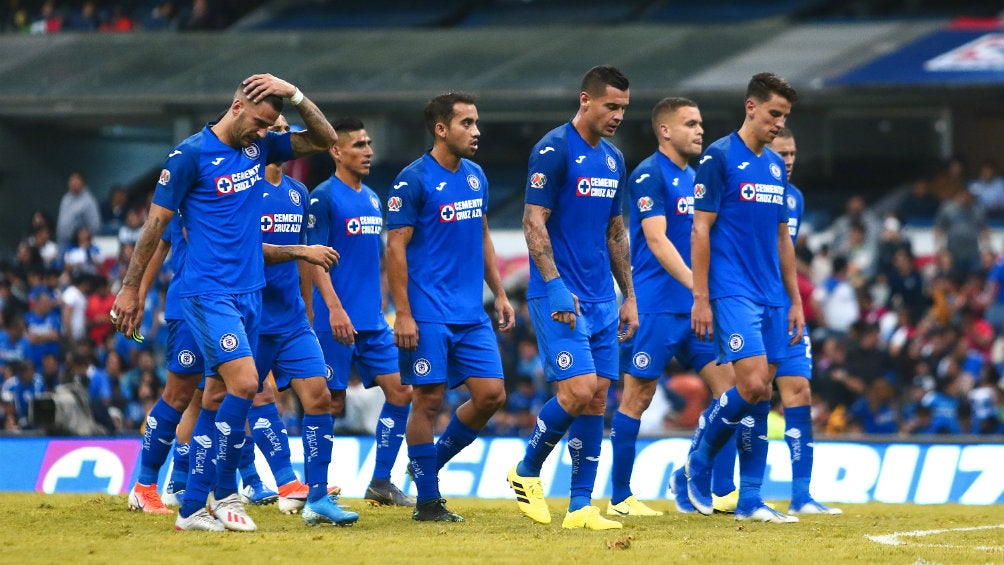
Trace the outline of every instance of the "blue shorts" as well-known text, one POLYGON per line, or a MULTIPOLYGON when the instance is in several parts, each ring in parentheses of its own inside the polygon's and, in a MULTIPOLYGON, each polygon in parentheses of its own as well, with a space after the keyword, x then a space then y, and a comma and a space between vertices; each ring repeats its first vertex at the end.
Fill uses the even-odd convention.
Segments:
POLYGON ((415 351, 399 349, 399 365, 402 384, 419 386, 426 385, 447 384, 450 389, 455 388, 471 377, 496 378, 503 379, 503 373, 497 339, 492 329, 490 319, 483 322, 472 324, 444 324, 418 321, 418 343, 415 351))
POLYGON ((393 333, 388 325, 381 329, 356 332, 354 345, 350 347, 337 342, 331 332, 316 332, 328 370, 328 389, 342 391, 347 389, 350 371, 354 363, 364 386, 369 389, 376 384, 375 378, 380 375, 393 374, 399 372, 398 359, 398 350, 394 343, 393 333))
POLYGON ((205 375, 213 375, 220 364, 244 357, 251 357, 257 349, 259 318, 261 307, 261 291, 255 291, 242 294, 207 294, 181 298, 183 315, 205 358, 205 375))
POLYGON ((805 378, 811 380, 812 376, 812 349, 809 335, 803 335, 802 340, 796 344, 787 346, 788 350, 788 356, 780 361, 775 375, 779 377, 800 376, 805 378))
POLYGON ((552 382, 592 373, 614 381, 618 380, 619 348, 617 332, 619 320, 618 304, 614 301, 592 303, 580 301, 580 314, 577 318, 575 330, 571 330, 568 325, 552 320, 547 298, 535 298, 528 301, 529 308, 547 381, 552 382))
POLYGON ((639 329, 631 340, 622 343, 620 348, 621 356, 620 363, 621 373, 626 373, 638 378, 651 379, 658 379, 662 374, 663 369, 674 356, 684 368, 700 371, 708 364, 716 360, 715 350, 711 342, 699 340, 691 330, 691 314, 657 313, 639 315, 639 329))
POLYGON ((190 375, 195 374, 204 375, 205 370, 204 357, 195 338, 184 320, 167 320, 166 323, 168 332, 166 358, 166 370, 179 375, 190 375))
POLYGON ((759 305, 744 297, 732 296, 711 301, 714 323, 714 338, 718 362, 721 364, 765 354, 769 363, 777 363, 788 355, 787 318, 787 309, 781 306, 776 307, 759 305))
POLYGON ((271 370, 277 389, 281 391, 289 388, 291 379, 299 379, 315 377, 325 377, 327 373, 320 345, 308 321, 304 318, 301 325, 290 329, 280 334, 262 334, 259 338, 259 342, 255 358, 260 384, 271 370))

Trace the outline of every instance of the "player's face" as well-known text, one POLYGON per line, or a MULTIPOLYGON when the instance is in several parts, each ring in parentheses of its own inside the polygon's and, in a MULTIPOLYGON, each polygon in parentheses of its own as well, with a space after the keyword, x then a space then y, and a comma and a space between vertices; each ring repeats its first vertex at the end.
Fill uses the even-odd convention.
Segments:
POLYGON ((791 110, 791 102, 776 93, 772 93, 768 101, 760 102, 751 98, 746 101, 747 119, 753 128, 753 132, 757 140, 766 145, 774 140, 781 128, 785 127, 786 119, 791 110))
POLYGON ((234 105, 240 104, 236 117, 233 134, 233 139, 238 142, 241 147, 249 146, 259 139, 264 138, 268 129, 275 124, 280 115, 272 106, 266 103, 255 104, 247 100, 237 100, 234 105))
POLYGON ((794 138, 790 137, 783 138, 779 137, 769 144, 769 147, 779 154, 783 158, 785 165, 788 179, 791 179, 792 172, 796 157, 796 146, 794 138))
POLYGON ((273 125, 267 128, 269 132, 270 131, 278 133, 287 133, 290 131, 290 127, 284 116, 280 115, 279 116, 273 125))
POLYGON ((688 160, 700 156, 703 146, 703 123, 699 109, 691 106, 682 106, 670 114, 665 122, 666 130, 670 143, 677 152, 688 160))
POLYGON ((363 129, 339 135, 335 150, 335 157, 338 169, 344 170, 358 177, 364 177, 370 174, 371 161, 373 157, 372 140, 366 131, 363 129))
POLYGON ((456 102, 454 106, 454 115, 450 123, 444 127, 446 144, 451 153, 462 158, 472 158, 478 149, 480 134, 478 127, 478 113, 476 107, 472 104, 456 102))
POLYGON ((580 94, 580 104, 584 106, 582 114, 590 131, 594 134, 601 137, 612 137, 623 120, 625 112, 629 104, 629 90, 620 90, 609 85, 605 85, 605 91, 601 96, 592 97, 587 93, 580 94))

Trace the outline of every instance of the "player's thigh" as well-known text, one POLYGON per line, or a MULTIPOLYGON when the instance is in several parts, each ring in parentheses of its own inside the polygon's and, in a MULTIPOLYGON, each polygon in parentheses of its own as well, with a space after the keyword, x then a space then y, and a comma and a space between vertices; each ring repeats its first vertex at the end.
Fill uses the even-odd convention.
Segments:
MULTIPOLYGON (((540 357, 548 382, 558 382, 581 375, 595 374, 596 370, 592 357, 589 340, 588 323, 578 323, 573 331, 568 325, 556 322, 551 319, 547 299, 537 298, 528 301, 531 319, 537 339, 540 357)), ((580 317, 579 322, 584 320, 580 317)))
POLYGON ((325 374, 328 389, 332 391, 343 391, 347 389, 348 381, 355 353, 355 346, 347 346, 337 341, 331 332, 319 331, 316 335, 326 367, 325 374))
POLYGON ((662 375, 662 371, 672 358, 678 354, 688 337, 692 335, 689 315, 679 315, 667 313, 641 314, 639 328, 632 339, 624 344, 633 344, 627 366, 622 372, 643 379, 657 379, 662 375))
MULTIPOLYGON (((359 332, 356 339, 355 350, 355 366, 365 388, 369 388, 378 385, 377 377, 385 375, 397 375, 399 371, 398 354, 398 349, 394 343, 393 332, 389 327, 378 330, 359 332)), ((400 376, 398 375, 396 381, 400 386, 400 376)))
POLYGON ((586 321, 586 328, 589 332, 589 347, 595 370, 598 376, 614 381, 618 380, 619 350, 618 331, 619 313, 616 301, 581 303, 582 318, 586 321))
POLYGON ((502 380, 504 377, 497 339, 491 325, 490 321, 486 319, 483 323, 459 326, 453 326, 451 333, 449 357, 448 378, 448 387, 455 388, 470 378, 486 378, 502 380))
MULTIPOLYGON (((420 337, 414 350, 399 349, 398 354, 399 370, 402 382, 417 387, 425 387, 433 385, 445 385, 448 379, 449 367, 449 345, 452 338, 452 333, 449 327, 445 324, 426 322, 417 322, 420 337)), ((414 398, 418 398, 419 393, 417 389, 414 398)))

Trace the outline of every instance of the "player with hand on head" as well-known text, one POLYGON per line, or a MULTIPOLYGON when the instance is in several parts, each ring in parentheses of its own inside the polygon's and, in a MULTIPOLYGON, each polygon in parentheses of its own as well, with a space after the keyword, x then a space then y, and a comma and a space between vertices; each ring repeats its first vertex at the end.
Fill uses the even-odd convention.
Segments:
POLYGON ((464 518, 448 510, 438 488, 438 471, 475 438, 505 400, 502 365, 496 337, 481 298, 485 282, 495 296, 494 306, 500 330, 511 331, 516 318, 503 287, 487 222, 488 182, 480 166, 471 161, 479 146, 478 114, 473 95, 454 92, 433 97, 425 108, 425 123, 433 138, 433 148, 404 169, 395 179, 388 201, 386 258, 389 284, 396 308, 394 339, 400 350, 401 381, 413 387, 412 409, 406 428, 410 469, 418 494, 413 520, 459 522, 464 518), (437 442, 433 443, 434 425, 443 404, 446 387, 454 388, 463 384, 467 386, 471 398, 459 406, 437 442), (471 269, 471 260, 481 259, 482 268, 471 269))
POLYGON ((537 523, 550 524, 551 515, 543 495, 540 470, 548 455, 567 432, 572 466, 570 501, 562 528, 599 530, 621 528, 623 524, 604 518, 590 502, 598 467, 603 431, 603 416, 610 383, 618 378, 618 342, 632 338, 639 324, 632 277, 628 236, 623 223, 621 200, 627 173, 622 153, 607 140, 618 130, 629 102, 629 80, 615 67, 599 66, 591 68, 582 79, 577 113, 571 121, 548 132, 530 152, 523 225, 532 265, 527 297, 547 381, 557 383, 557 394, 542 407, 522 461, 509 470, 508 478, 520 510, 537 523), (625 299, 619 309, 611 279, 611 270, 625 299))
POLYGON ((732 363, 737 384, 722 394, 686 464, 688 497, 700 514, 713 514, 711 483, 713 460, 723 445, 736 435, 740 468, 739 498, 735 512, 735 519, 782 523, 799 521, 765 505, 760 492, 766 465, 767 447, 767 417, 777 363, 788 354, 788 346, 802 341, 804 316, 795 273, 794 250, 788 231, 788 211, 785 201, 787 181, 783 160, 767 146, 784 126, 797 93, 786 81, 771 72, 754 75, 747 86, 744 121, 739 130, 712 143, 702 156, 695 180, 695 207, 691 243, 694 305, 692 311, 692 328, 699 338, 714 341, 719 363, 732 363), (791 303, 786 303, 783 296, 786 291, 791 303))
POLYGON ((340 251, 342 259, 339 267, 327 272, 315 268, 311 315, 329 370, 328 386, 331 396, 333 414, 343 413, 350 370, 354 364, 365 387, 379 386, 386 397, 375 431, 376 453, 373 475, 364 497, 365 501, 373 505, 415 506, 415 498, 404 494, 391 480, 391 472, 404 438, 412 392, 411 386, 402 384, 394 335, 382 312, 381 269, 383 216, 379 198, 362 180, 369 175, 373 156, 372 141, 359 118, 342 118, 332 125, 340 139, 329 151, 336 165, 335 173, 311 192, 307 236, 309 242, 333 247, 340 251))

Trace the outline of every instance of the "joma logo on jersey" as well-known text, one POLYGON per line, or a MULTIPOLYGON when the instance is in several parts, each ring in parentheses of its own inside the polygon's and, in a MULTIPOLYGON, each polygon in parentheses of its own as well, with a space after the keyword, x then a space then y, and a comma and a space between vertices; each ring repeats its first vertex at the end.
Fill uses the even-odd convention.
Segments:
POLYGON ((464 200, 453 203, 442 204, 439 209, 440 219, 440 223, 445 223, 482 217, 482 198, 464 200))
POLYGON ((380 235, 382 231, 382 218, 378 216, 362 216, 358 217, 346 218, 346 234, 351 236, 358 235, 380 235))
POLYGON ((586 197, 591 197, 612 198, 616 195, 616 191, 619 183, 618 179, 605 178, 601 177, 578 177, 576 184, 576 195, 586 197))
POLYGON ((289 214, 281 213, 279 214, 263 214, 260 223, 262 232, 271 233, 300 233, 302 224, 302 214, 289 214))
POLYGON ((215 180, 216 187, 218 195, 225 195, 245 191, 262 179, 259 173, 260 163, 248 169, 231 175, 218 177, 215 180))

